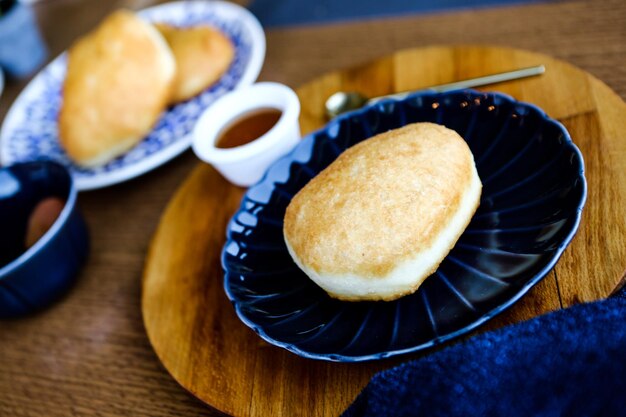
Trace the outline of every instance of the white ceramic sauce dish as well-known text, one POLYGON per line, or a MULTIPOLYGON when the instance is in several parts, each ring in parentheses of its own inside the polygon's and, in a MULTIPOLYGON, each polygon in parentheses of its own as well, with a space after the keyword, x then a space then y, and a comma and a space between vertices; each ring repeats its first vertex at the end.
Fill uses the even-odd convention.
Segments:
POLYGON ((286 85, 270 82, 262 82, 235 90, 221 97, 201 115, 194 128, 192 147, 196 155, 202 160, 210 164, 232 183, 239 186, 248 187, 258 182, 272 163, 289 152, 300 140, 300 130, 298 121, 300 110, 300 104, 296 93, 286 85), (271 129, 256 139, 242 145, 230 148, 219 148, 217 142, 223 132, 243 116, 255 111, 268 108, 278 109, 282 113, 279 119, 271 129))

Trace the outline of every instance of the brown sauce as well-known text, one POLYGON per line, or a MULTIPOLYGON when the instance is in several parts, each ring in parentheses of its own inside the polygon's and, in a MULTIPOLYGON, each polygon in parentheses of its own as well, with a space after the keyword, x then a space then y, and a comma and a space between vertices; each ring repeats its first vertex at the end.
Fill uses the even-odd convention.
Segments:
POLYGON ((255 140, 269 131, 278 121, 283 113, 279 110, 274 108, 262 108, 243 114, 225 127, 220 134, 216 143, 216 148, 232 148, 244 145, 255 140))
POLYGON ((26 248, 33 246, 52 226, 60 215, 64 208, 65 202, 61 199, 57 197, 47 197, 37 204, 32 211, 28 219, 25 241, 26 248))

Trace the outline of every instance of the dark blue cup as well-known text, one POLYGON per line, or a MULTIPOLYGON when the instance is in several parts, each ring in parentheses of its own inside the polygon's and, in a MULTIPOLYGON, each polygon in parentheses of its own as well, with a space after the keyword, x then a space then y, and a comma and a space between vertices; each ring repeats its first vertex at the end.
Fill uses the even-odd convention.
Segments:
POLYGON ((0 318, 16 317, 45 307, 65 293, 73 283, 80 267, 86 259, 89 249, 89 242, 86 226, 76 204, 77 192, 70 174, 62 165, 48 161, 38 161, 17 164, 0 169, 0 318), (25 239, 29 216, 37 204, 47 197, 57 197, 65 201, 65 206, 51 228, 30 248, 25 248, 25 239))

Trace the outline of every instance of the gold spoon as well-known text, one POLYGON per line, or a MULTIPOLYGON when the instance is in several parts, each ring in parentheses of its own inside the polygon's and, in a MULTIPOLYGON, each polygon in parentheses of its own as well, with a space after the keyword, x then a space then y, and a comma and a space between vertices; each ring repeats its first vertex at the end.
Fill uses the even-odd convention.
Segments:
POLYGON ((326 114, 330 120, 340 114, 366 106, 380 100, 389 98, 400 99, 417 92, 444 92, 482 86, 534 76, 545 73, 545 67, 541 65, 505 72, 449 83, 433 86, 418 90, 387 95, 374 98, 369 98, 358 92, 339 92, 335 93, 328 98, 325 104, 326 114))

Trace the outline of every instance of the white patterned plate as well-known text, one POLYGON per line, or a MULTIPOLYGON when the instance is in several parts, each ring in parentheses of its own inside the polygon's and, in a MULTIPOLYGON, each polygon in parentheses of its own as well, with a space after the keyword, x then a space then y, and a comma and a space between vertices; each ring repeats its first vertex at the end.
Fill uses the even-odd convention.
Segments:
POLYGON ((58 138, 57 119, 62 99, 61 92, 66 69, 66 53, 61 54, 34 78, 16 100, 6 117, 0 133, 0 161, 5 165, 23 161, 50 159, 60 162, 69 168, 79 190, 95 189, 115 184, 138 176, 168 161, 186 150, 191 145, 191 132, 196 121, 204 109, 225 93, 241 86, 252 84, 256 79, 261 69, 265 53, 265 39, 262 27, 254 16, 245 9, 234 4, 220 1, 184 1, 164 4, 142 10, 138 15, 150 21, 169 23, 178 26, 187 26, 207 24, 218 28, 232 40, 236 50, 233 62, 228 70, 219 81, 192 99, 168 108, 146 138, 127 153, 101 167, 90 169, 80 167, 72 163, 60 145, 58 138))

